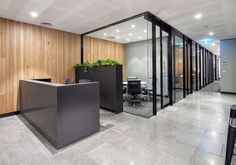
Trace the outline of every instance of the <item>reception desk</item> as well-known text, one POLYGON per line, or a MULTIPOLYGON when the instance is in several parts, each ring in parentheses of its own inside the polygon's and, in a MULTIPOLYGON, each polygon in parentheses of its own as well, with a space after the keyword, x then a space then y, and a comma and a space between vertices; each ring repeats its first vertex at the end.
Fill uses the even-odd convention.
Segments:
POLYGON ((100 125, 100 119, 99 108, 100 104, 99 83, 97 82, 85 83, 69 85, 62 84, 58 84, 47 82, 31 80, 20 80, 20 111, 22 116, 35 128, 57 149, 59 149, 99 131, 100 125))

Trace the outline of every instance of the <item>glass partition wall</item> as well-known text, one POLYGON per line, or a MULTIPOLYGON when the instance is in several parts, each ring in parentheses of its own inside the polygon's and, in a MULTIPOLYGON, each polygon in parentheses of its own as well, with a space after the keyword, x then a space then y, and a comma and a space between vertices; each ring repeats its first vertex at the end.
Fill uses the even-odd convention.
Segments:
MULTIPOLYGON (((153 99, 157 100, 156 101, 156 106, 159 110, 161 108, 160 97, 154 97, 155 92, 153 86, 153 78, 152 35, 152 23, 143 17, 145 16, 140 16, 102 29, 85 35, 84 37, 84 57, 86 57, 90 52, 90 56, 94 56, 98 59, 108 59, 116 60, 123 65, 123 111, 129 113, 149 118, 149 117, 153 116, 153 99), (89 43, 85 42, 88 37, 96 42, 89 43), (87 48, 92 46, 93 45, 94 49, 87 50, 87 48), (104 51, 106 52, 104 55, 104 51)), ((157 82, 157 92, 160 93, 160 82, 157 82)), ((160 81, 159 73, 157 76, 158 81, 160 81)), ((156 72, 160 73, 160 68, 158 68, 156 72)), ((157 65, 160 66, 160 62, 159 60, 157 65)))
POLYGON ((123 66, 123 111, 129 113, 145 117, 150 117, 156 114, 157 111, 168 105, 172 102, 170 91, 170 80, 169 76, 171 71, 169 67, 170 62, 169 57, 171 57, 171 38, 170 29, 160 26, 158 20, 155 20, 155 16, 148 14, 144 14, 108 26, 97 30, 86 33, 82 35, 83 45, 83 63, 88 61, 93 62, 99 59, 106 59, 108 58, 119 61, 123 66))
MULTIPOLYGON (((211 69, 211 64, 205 62, 210 60, 210 56, 206 57, 206 50, 201 46, 155 16, 148 12, 99 28, 81 35, 82 46, 81 51, 81 62, 95 62, 95 61, 108 58, 117 61, 122 64, 123 72, 123 111, 129 113, 141 116, 148 118, 156 114, 158 110, 165 108, 167 106, 177 102, 185 97, 193 91, 205 86, 206 80, 206 69, 211 69)), ((216 69, 218 64, 216 61, 215 63, 216 69)))

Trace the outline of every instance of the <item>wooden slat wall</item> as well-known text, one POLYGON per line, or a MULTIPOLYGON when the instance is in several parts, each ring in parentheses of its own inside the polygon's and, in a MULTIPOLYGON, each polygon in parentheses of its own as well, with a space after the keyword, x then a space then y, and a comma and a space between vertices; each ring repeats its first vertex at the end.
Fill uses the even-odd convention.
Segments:
POLYGON ((19 79, 46 78, 52 78, 52 82, 63 83, 66 78, 74 78, 73 64, 80 63, 80 35, 70 33, 37 26, 28 24, 6 19, 0 18, 0 114, 16 111, 18 109, 19 89, 19 79))
POLYGON ((84 40, 84 62, 94 62, 100 59, 107 59, 107 58, 119 61, 122 65, 123 63, 123 79, 125 76, 124 55, 124 45, 116 42, 113 42, 100 39, 91 37, 85 37, 84 40))

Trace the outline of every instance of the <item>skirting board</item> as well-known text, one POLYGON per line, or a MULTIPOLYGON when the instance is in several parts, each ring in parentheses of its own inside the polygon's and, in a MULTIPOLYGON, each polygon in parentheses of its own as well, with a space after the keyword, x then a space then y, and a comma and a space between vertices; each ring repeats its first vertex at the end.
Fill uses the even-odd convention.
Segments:
POLYGON ((221 93, 226 94, 236 94, 235 92, 227 92, 221 91, 221 93))
POLYGON ((7 117, 15 115, 20 114, 20 111, 15 111, 17 112, 12 112, 4 114, 2 114, 1 113, 0 118, 7 117))

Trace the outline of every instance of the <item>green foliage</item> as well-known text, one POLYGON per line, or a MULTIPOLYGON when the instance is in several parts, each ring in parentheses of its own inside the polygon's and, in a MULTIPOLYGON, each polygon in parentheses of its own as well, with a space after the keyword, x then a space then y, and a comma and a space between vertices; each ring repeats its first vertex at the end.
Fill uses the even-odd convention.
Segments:
POLYGON ((90 68, 91 68, 99 66, 106 66, 119 65, 120 63, 118 61, 109 59, 104 59, 106 60, 99 60, 96 62, 92 63, 88 62, 81 64, 76 64, 74 67, 74 69, 80 68, 84 68, 86 70, 90 68))
POLYGON ((115 65, 119 65, 119 62, 114 60, 108 59, 104 60, 99 60, 95 63, 99 66, 101 65, 104 66, 108 66, 115 65))
POLYGON ((81 64, 77 64, 73 67, 75 68, 73 69, 82 68, 86 69, 94 67, 93 63, 86 62, 86 63, 81 64))

